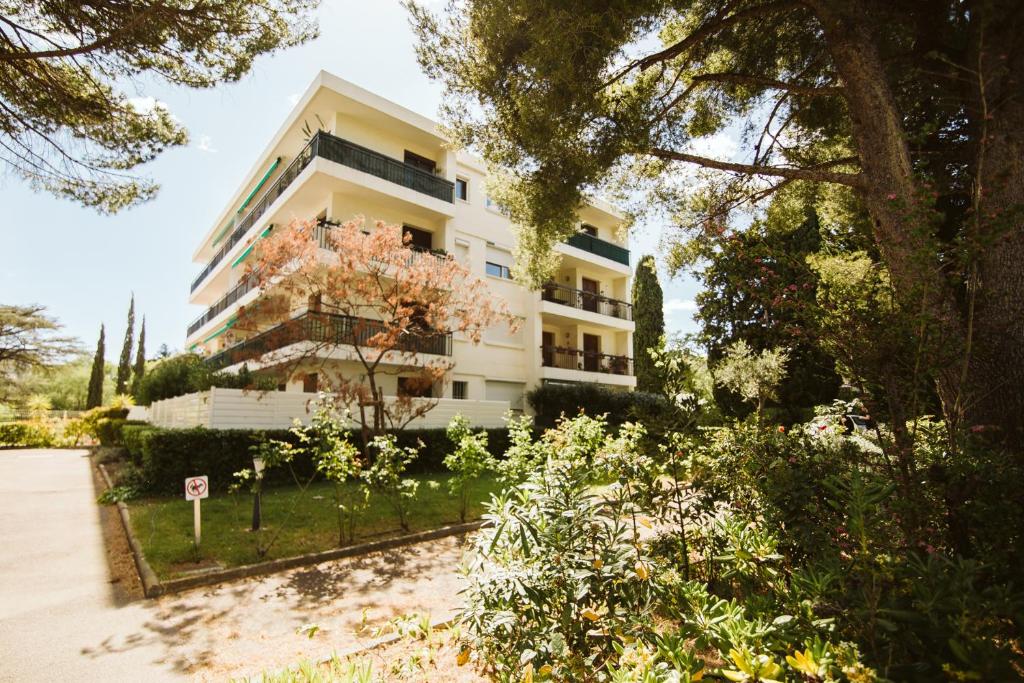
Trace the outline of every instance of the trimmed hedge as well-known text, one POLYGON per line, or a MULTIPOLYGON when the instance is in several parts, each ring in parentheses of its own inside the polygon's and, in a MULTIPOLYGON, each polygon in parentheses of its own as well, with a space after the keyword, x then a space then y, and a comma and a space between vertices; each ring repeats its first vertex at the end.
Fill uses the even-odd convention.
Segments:
POLYGON ((594 384, 545 384, 527 393, 526 398, 536 413, 535 424, 540 429, 552 428, 563 414, 568 417, 576 416, 582 408, 590 417, 607 413, 609 425, 616 427, 624 423, 641 419, 648 421, 670 413, 670 406, 665 398, 657 394, 642 392, 616 391, 594 384))
POLYGON ((123 440, 123 428, 126 426, 133 426, 147 425, 148 423, 141 421, 134 421, 121 418, 108 418, 104 417, 95 421, 95 436, 99 441, 101 446, 119 447, 124 445, 123 440))
POLYGON ((147 423, 132 424, 123 425, 121 432, 122 445, 129 455, 135 465, 141 466, 142 456, 142 440, 143 434, 159 429, 147 423))
POLYGON ((0 423, 0 449, 9 448, 45 448, 54 446, 56 442, 56 435, 47 425, 33 422, 0 423))
MULTIPOLYGON (((224 492, 234 480, 234 473, 252 467, 251 447, 260 441, 272 439, 294 443, 296 437, 286 430, 213 430, 204 428, 168 429, 137 425, 124 425, 122 439, 126 449, 140 470, 148 493, 180 493, 186 476, 208 475, 211 491, 224 492)), ((448 441, 445 428, 399 431, 398 440, 400 446, 415 446, 418 440, 424 443, 419 456, 406 470, 410 473, 444 472, 443 458, 454 446, 448 441)), ((504 428, 488 430, 490 451, 496 455, 501 456, 508 447, 508 433, 504 428)), ((287 467, 267 471, 265 482, 271 485, 293 483, 287 467)), ((292 465, 299 478, 309 478, 313 472, 313 463, 307 458, 299 458, 292 465)), ((358 443, 358 434, 353 434, 354 441, 358 443)))

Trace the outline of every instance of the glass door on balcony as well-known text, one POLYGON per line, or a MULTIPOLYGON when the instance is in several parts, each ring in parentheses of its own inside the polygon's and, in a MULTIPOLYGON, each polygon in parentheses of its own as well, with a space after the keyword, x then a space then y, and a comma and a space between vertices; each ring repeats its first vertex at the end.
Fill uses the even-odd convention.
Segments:
POLYGON ((555 336, 553 332, 543 331, 542 334, 542 365, 546 367, 550 367, 554 365, 554 354, 555 336))
POLYGON ((403 231, 405 235, 409 235, 409 245, 411 248, 425 251, 429 251, 433 248, 432 239, 432 233, 409 225, 403 225, 403 231))
POLYGON ((600 355, 600 336, 588 334, 583 334, 583 344, 584 358, 583 360, 584 370, 591 372, 595 372, 599 371, 600 355))
POLYGON ((582 278, 581 308, 586 311, 597 312, 600 293, 599 282, 586 278, 582 278))

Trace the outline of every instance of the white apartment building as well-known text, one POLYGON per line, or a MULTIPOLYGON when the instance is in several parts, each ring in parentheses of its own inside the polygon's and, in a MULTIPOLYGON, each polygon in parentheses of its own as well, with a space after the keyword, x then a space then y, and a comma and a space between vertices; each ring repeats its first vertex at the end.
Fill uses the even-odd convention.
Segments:
MULTIPOLYGON (((438 389, 438 419, 459 412, 487 427, 508 409, 527 410, 523 393, 546 382, 593 382, 624 390, 633 389, 632 346, 631 268, 628 247, 618 235, 623 216, 612 206, 595 199, 579 213, 580 233, 557 247, 562 257, 556 279, 540 291, 531 291, 511 281, 513 234, 510 222, 486 197, 484 165, 471 155, 449 149, 435 122, 328 73, 320 71, 200 241, 192 259, 202 267, 191 286, 190 302, 203 310, 187 330, 186 347, 204 353, 212 366, 229 370, 240 368, 228 334, 240 307, 251 303, 260 293, 244 278, 244 264, 258 240, 273 227, 320 217, 342 222, 362 215, 370 226, 376 219, 405 227, 417 248, 443 250, 481 277, 523 322, 514 334, 505 325, 488 332, 478 345, 452 336, 427 352, 450 356, 454 364, 443 387, 438 389)), ((301 393, 316 390, 316 378, 296 373, 283 384, 277 403, 298 411, 301 393)), ((242 414, 230 426, 271 426, 270 421, 247 420, 242 414)), ((399 391, 397 377, 383 387, 386 397, 399 391)))

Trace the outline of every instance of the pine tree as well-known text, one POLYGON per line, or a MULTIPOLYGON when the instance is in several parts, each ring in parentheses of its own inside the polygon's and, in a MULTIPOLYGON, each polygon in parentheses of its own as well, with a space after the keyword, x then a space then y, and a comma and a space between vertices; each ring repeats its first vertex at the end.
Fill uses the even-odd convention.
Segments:
POLYGON ((131 393, 133 397, 137 397, 141 381, 145 372, 145 318, 143 315, 139 336, 135 364, 134 363, 131 393))
POLYGON ((102 405, 103 399, 103 390, 105 363, 105 332, 104 327, 101 323, 101 328, 96 350, 89 382, 87 395, 86 408, 89 409, 102 405))
POLYGON ((661 388, 661 381, 647 350, 658 345, 665 332, 663 304, 663 292, 658 279, 655 260, 652 255, 645 255, 639 261, 633 283, 632 298, 635 325, 634 340, 634 365, 637 378, 637 391, 658 392, 661 388))
POLYGON ((116 394, 121 395, 127 393, 128 389, 128 384, 131 377, 131 353, 133 344, 134 332, 134 296, 132 293, 127 320, 127 327, 116 376, 116 394))

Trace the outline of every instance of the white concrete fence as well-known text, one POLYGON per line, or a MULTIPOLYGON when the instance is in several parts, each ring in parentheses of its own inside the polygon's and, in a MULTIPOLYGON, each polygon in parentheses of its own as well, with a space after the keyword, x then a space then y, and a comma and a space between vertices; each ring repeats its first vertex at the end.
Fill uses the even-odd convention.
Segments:
MULTIPOLYGON (((145 419, 157 427, 174 428, 205 427, 215 429, 285 429, 291 426, 295 417, 308 424, 310 416, 309 402, 317 396, 311 393, 271 391, 267 392, 220 388, 213 388, 209 390, 154 402, 143 416, 136 406, 131 419, 145 419)), ((444 428, 455 414, 465 415, 475 427, 496 428, 505 427, 505 417, 511 407, 508 401, 493 401, 442 399, 422 399, 434 403, 434 407, 422 417, 409 424, 410 428, 444 428)))

